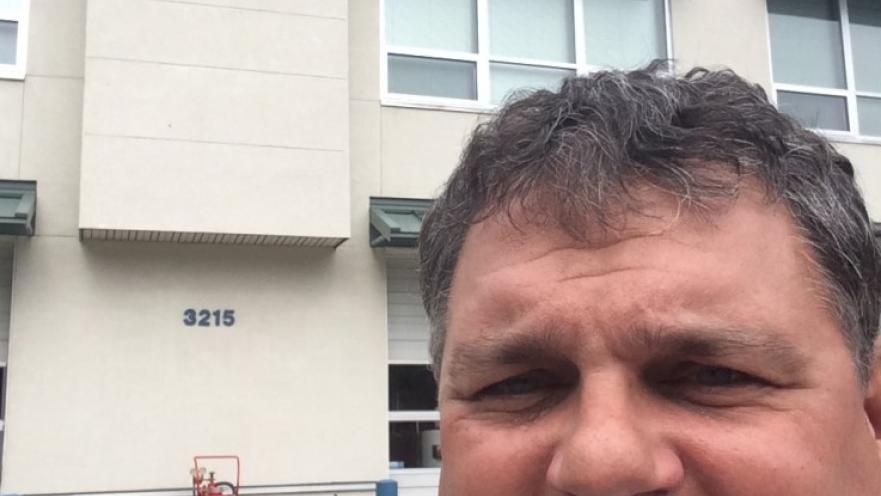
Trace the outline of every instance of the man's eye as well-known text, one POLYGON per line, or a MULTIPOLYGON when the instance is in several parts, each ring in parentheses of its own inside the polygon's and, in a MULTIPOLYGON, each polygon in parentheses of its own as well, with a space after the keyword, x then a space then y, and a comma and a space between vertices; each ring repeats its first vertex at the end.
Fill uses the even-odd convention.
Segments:
POLYGON ((692 362, 679 363, 675 368, 664 374, 665 378, 659 382, 664 388, 683 389, 689 390, 694 389, 709 391, 716 390, 721 391, 740 388, 755 387, 761 387, 771 385, 766 381, 753 375, 738 370, 723 366, 701 364, 692 362))
POLYGON ((523 396, 549 390, 556 390, 563 386, 562 382, 552 373, 544 370, 534 370, 523 374, 506 379, 491 385, 483 389, 477 393, 477 399, 483 399, 503 397, 512 397, 523 396))
POLYGON ((718 408, 727 408, 745 405, 774 392, 774 384, 760 377, 728 367, 687 362, 678 364, 670 369, 657 371, 656 380, 652 381, 660 394, 668 398, 699 406, 718 408))
POLYGON ((712 367, 708 366, 698 368, 688 377, 696 384, 703 387, 735 387, 739 386, 760 384, 761 381, 750 375, 739 371, 724 367, 712 367))

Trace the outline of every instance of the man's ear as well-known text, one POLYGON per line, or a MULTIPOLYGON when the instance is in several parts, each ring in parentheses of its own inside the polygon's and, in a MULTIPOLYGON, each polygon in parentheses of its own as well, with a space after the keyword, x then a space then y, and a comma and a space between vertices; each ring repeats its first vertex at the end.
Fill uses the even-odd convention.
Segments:
MULTIPOLYGON (((873 359, 869 373, 865 402, 864 407, 868 422, 873 430, 875 439, 881 443, 881 339, 876 344, 873 359)), ((881 450, 881 445, 878 449, 881 450)))

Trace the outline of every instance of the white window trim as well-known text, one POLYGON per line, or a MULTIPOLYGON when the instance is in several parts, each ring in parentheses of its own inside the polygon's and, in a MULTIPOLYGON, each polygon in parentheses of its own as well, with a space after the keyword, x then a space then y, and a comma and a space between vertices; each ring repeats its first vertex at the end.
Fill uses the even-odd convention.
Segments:
POLYGON ((856 90, 856 82, 855 78, 849 17, 847 0, 838 0, 845 74, 845 89, 818 87, 776 82, 773 77, 773 58, 771 46, 770 13, 766 16, 766 29, 767 33, 770 75, 772 75, 772 102, 777 105, 777 96, 779 91, 801 93, 825 96, 837 96, 846 98, 846 106, 849 131, 831 130, 816 128, 812 130, 832 141, 847 143, 881 145, 881 137, 860 134, 859 127, 859 116, 857 106, 857 97, 881 98, 881 93, 861 91, 856 90))
POLYGON ((404 411, 398 410, 389 412, 389 422, 392 423, 419 422, 440 422, 440 415, 438 410, 430 411, 404 411))
MULTIPOLYGON (((587 64, 584 46, 585 35, 583 26, 584 0, 573 0, 573 13, 575 53, 575 63, 563 63, 551 61, 505 57, 489 57, 489 0, 476 0, 477 12, 477 53, 413 48, 386 44, 385 0, 380 0, 379 20, 380 32, 380 88, 382 105, 391 106, 477 113, 490 113, 495 111, 497 106, 491 102, 490 62, 508 63, 520 65, 574 70, 580 76, 587 75, 601 68, 587 64), (477 100, 389 93, 388 88, 388 54, 404 55, 472 62, 476 64, 477 82, 477 100)), ((671 25, 670 0, 664 0, 664 12, 667 58, 673 60, 673 43, 671 25)))
POLYGON ((389 365, 415 365, 430 366, 430 362, 424 360, 392 359, 388 360, 389 365))
MULTIPOLYGON (((440 422, 440 415, 438 410, 389 410, 388 422, 392 423, 413 422, 440 422)), ((429 366, 429 361, 410 360, 388 360, 388 366, 399 365, 410 365, 429 366)))
POLYGON ((436 494, 439 483, 440 468, 406 468, 402 469, 391 469, 389 474, 391 478, 397 481, 401 490, 401 494, 407 494, 410 490, 424 492, 430 491, 436 494))

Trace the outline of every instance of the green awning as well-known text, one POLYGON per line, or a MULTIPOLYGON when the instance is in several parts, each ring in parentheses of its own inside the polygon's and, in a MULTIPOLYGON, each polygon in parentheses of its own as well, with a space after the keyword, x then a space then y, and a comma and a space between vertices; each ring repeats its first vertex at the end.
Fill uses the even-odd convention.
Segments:
POLYGON ((0 180, 0 235, 16 235, 33 236, 34 232, 36 208, 36 181, 22 181, 0 180))
POLYGON ((370 201, 370 242, 372 247, 415 247, 424 215, 431 204, 430 200, 389 198, 380 198, 372 197, 370 201))

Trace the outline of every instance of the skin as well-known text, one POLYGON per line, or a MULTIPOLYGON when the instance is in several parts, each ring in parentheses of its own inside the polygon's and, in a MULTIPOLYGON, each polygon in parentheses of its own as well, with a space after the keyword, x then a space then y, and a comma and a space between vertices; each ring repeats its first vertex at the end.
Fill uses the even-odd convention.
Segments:
POLYGON ((746 190, 725 212, 697 220, 660 195, 647 195, 647 215, 620 218, 620 232, 581 243, 552 227, 510 223, 506 216, 492 217, 470 228, 454 274, 449 307, 448 332, 439 385, 443 457, 440 496, 630 496, 634 495, 729 496, 856 496, 881 494, 881 375, 876 367, 868 386, 860 383, 839 325, 826 304, 810 254, 797 235, 786 209, 746 190))

